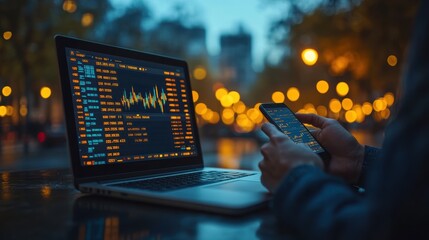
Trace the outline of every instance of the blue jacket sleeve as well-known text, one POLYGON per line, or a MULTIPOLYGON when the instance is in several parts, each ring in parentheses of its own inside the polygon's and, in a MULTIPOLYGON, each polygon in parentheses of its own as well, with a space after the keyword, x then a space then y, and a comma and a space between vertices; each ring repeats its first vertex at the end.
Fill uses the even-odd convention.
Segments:
POLYGON ((360 187, 365 187, 365 185, 364 184, 368 174, 368 170, 380 156, 381 154, 381 149, 369 146, 365 146, 364 160, 363 161, 360 175, 357 186, 358 185, 360 187))
POLYGON ((291 233, 299 233, 299 236, 305 239, 367 239, 366 235, 371 220, 370 213, 370 205, 366 203, 364 198, 362 197, 340 179, 326 174, 321 170, 311 166, 299 166, 291 171, 281 184, 274 199, 273 206, 279 221, 280 227, 291 233))

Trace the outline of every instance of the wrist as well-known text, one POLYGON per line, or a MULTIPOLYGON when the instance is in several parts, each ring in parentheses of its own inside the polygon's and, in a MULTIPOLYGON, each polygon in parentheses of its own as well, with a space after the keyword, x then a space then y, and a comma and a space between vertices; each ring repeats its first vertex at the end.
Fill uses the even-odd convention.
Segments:
POLYGON ((365 153, 365 146, 360 144, 359 145, 355 152, 355 159, 353 169, 353 173, 352 184, 356 184, 358 183, 361 176, 362 169, 363 163, 364 165, 365 153))

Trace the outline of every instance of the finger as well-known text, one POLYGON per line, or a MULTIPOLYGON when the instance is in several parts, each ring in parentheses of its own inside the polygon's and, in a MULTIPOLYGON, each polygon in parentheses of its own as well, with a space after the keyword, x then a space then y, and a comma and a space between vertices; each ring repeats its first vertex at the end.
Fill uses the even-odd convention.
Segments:
POLYGON ((265 165, 265 161, 263 159, 260 163, 259 161, 259 167, 261 170, 261 181, 262 185, 266 188, 271 192, 273 192, 273 188, 274 190, 277 182, 270 172, 268 167, 265 165))
POLYGON ((261 129, 270 139, 271 140, 277 137, 281 137, 285 136, 281 131, 276 128, 273 124, 269 123, 264 123, 261 127, 261 129))
POLYGON ((316 127, 321 128, 325 125, 327 124, 329 119, 315 114, 308 114, 296 113, 296 117, 303 123, 310 124, 316 127))

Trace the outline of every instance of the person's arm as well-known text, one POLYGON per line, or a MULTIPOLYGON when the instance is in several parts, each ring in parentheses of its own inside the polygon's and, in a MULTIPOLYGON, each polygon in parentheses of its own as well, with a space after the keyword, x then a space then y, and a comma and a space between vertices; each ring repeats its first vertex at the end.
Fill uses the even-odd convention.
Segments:
MULTIPOLYGON (((372 216, 376 211, 371 207, 370 202, 366 200, 359 194, 341 177, 329 175, 325 172, 323 163, 319 156, 306 146, 302 144, 296 144, 272 124, 266 123, 261 128, 270 140, 260 148, 264 159, 258 164, 262 172, 261 179, 262 184, 275 194, 273 208, 279 220, 280 228, 286 230, 290 233, 297 233, 301 238, 308 239, 366 239, 366 234, 370 234, 368 229, 382 223, 372 216)), ((355 164, 346 163, 345 166, 350 166, 354 174, 355 164)), ((337 160, 342 159, 339 154, 337 160)), ((324 130, 324 134, 329 133, 324 130)), ((376 233, 372 230, 371 234, 376 233)))
POLYGON ((357 186, 361 187, 365 187, 365 181, 367 177, 369 167, 374 164, 375 161, 380 157, 381 153, 381 149, 374 147, 369 146, 365 146, 364 153, 364 157, 361 168, 360 173, 359 180, 358 178, 357 186))
POLYGON ((273 203, 273 209, 278 217, 280 228, 292 233, 298 233, 301 238, 306 239, 367 239, 369 226, 377 224, 373 222, 374 218, 370 217, 369 204, 349 187, 343 181, 336 177, 330 176, 319 169, 308 165, 304 165, 292 169, 277 190, 273 203))

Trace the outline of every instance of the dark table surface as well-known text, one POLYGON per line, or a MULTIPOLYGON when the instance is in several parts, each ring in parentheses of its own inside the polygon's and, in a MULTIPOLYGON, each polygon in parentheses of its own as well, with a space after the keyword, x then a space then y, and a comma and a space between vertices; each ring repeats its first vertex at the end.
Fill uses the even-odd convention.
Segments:
POLYGON ((287 236, 276 226, 276 221, 271 211, 265 209, 244 215, 234 217, 148 204, 144 203, 82 194, 73 188, 71 172, 67 169, 20 172, 0 172, 2 182, 0 195, 1 199, 0 210, 0 239, 247 239, 283 239, 287 236))

